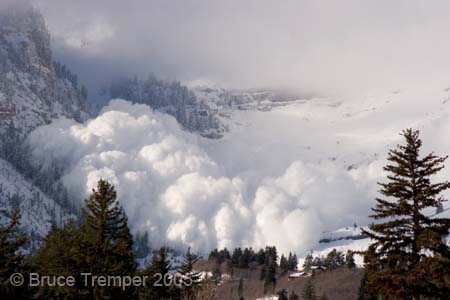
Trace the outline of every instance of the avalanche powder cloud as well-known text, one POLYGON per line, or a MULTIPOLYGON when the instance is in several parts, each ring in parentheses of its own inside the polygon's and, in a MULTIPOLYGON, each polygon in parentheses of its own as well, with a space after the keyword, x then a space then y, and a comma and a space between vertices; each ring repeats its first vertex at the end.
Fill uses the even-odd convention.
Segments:
POLYGON ((352 171, 348 171, 331 163, 316 165, 295 161, 281 174, 269 174, 253 189, 245 178, 225 176, 223 169, 198 146, 198 137, 182 130, 172 117, 151 110, 148 106, 135 104, 122 100, 113 100, 96 118, 81 124, 71 120, 63 119, 37 129, 28 138, 33 150, 33 159, 44 168, 48 168, 52 160, 63 169, 62 183, 68 188, 71 198, 79 205, 87 197, 99 178, 106 178, 117 186, 119 200, 128 214, 133 232, 149 232, 151 246, 169 245, 176 247, 192 246, 197 251, 205 252, 216 247, 255 246, 276 245, 282 252, 295 251, 300 254, 306 252, 317 243, 322 230, 339 221, 350 225, 353 220, 349 218, 354 204, 371 198, 376 177, 372 175, 371 166, 352 171))

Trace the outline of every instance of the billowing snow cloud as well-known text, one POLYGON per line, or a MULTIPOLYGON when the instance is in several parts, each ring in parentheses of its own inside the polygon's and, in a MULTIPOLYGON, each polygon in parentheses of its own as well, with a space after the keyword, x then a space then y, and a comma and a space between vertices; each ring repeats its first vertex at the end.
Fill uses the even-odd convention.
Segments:
POLYGON ((274 244, 285 252, 290 251, 305 252, 317 242, 323 229, 344 224, 353 224, 355 212, 367 209, 368 200, 373 193, 374 182, 379 174, 377 165, 350 171, 332 163, 314 164, 294 160, 284 172, 250 178, 238 175, 232 176, 226 175, 225 168, 212 159, 199 145, 199 137, 182 130, 172 117, 153 111, 146 105, 135 105, 122 100, 113 100, 96 118, 81 124, 65 119, 37 129, 30 136, 29 141, 33 148, 33 159, 45 167, 53 160, 64 166, 63 182, 68 189, 73 200, 81 204, 83 199, 87 197, 99 178, 106 178, 116 185, 119 199, 129 217, 133 232, 147 230, 153 247, 165 244, 173 246, 190 246, 199 251, 207 251, 216 247, 252 246, 257 247, 274 244))

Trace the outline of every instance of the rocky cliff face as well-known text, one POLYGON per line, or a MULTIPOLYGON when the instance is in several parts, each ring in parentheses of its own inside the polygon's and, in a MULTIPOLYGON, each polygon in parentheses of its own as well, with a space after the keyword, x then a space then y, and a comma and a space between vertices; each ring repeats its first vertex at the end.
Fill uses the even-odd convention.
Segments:
POLYGON ((87 104, 82 92, 75 83, 57 73, 52 58, 50 46, 50 37, 41 15, 31 7, 25 4, 17 3, 3 6, 0 11, 0 130, 12 123, 19 135, 24 136, 33 129, 40 125, 48 123, 54 118, 64 116, 80 120, 87 117, 87 104))
POLYGON ((21 213, 21 227, 32 239, 27 248, 32 250, 46 234, 53 224, 61 224, 65 220, 73 216, 64 204, 64 191, 49 178, 33 169, 29 161, 26 147, 22 146, 22 142, 29 132, 41 125, 50 123, 52 119, 64 116, 82 121, 88 118, 87 94, 77 84, 76 76, 60 64, 53 62, 49 35, 42 16, 30 6, 20 1, 10 1, 9 4, 1 3, 0 10, 0 224, 7 223, 12 209, 19 209, 21 213))

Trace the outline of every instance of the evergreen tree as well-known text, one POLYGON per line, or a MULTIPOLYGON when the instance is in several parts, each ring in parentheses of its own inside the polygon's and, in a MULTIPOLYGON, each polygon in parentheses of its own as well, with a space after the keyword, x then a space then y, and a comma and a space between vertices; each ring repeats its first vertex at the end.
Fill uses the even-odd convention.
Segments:
POLYGON ((388 174, 388 183, 380 183, 381 188, 380 193, 388 199, 376 198, 377 204, 373 209, 374 213, 371 217, 380 222, 369 226, 369 230, 363 230, 374 242, 365 253, 365 264, 368 274, 368 286, 373 292, 377 291, 389 297, 395 297, 403 299, 417 299, 424 297, 443 299, 450 294, 450 285, 446 285, 450 280, 450 269, 443 270, 438 276, 433 276, 441 264, 447 265, 450 258, 449 250, 442 239, 448 235, 450 227, 450 219, 430 217, 425 214, 424 210, 428 208, 436 208, 446 200, 439 194, 450 188, 450 182, 431 183, 431 178, 444 168, 444 163, 447 157, 439 157, 432 153, 420 158, 422 142, 419 138, 419 132, 408 129, 402 132, 406 144, 389 151, 388 158, 389 164, 383 168, 388 174))
POLYGON ((312 266, 319 267, 323 267, 323 263, 322 258, 318 256, 319 257, 316 257, 313 259, 312 266))
POLYGON ((248 268, 250 263, 255 255, 252 249, 250 248, 245 248, 241 255, 239 259, 239 267, 242 268, 248 268))
POLYGON ((354 257, 354 252, 350 250, 348 250, 346 254, 345 261, 346 266, 350 269, 352 269, 356 267, 356 265, 354 257))
POLYGON ((306 270, 310 270, 313 265, 314 259, 311 253, 308 253, 306 257, 305 258, 303 265, 303 270, 308 271, 306 270))
POLYGON ((293 254, 289 253, 288 262, 288 269, 292 271, 293 271, 297 270, 298 266, 298 260, 296 254, 293 254))
POLYGON ((312 284, 312 280, 308 280, 302 292, 302 300, 317 300, 317 297, 315 291, 314 285, 312 284))
POLYGON ((269 289, 271 286, 272 290, 275 288, 277 279, 276 278, 277 266, 276 261, 273 260, 273 257, 269 256, 269 257, 264 269, 264 290, 265 294, 269 289))
MULTIPOLYGON (((83 229, 91 244, 83 250, 88 254, 88 267, 93 275, 123 276, 136 274, 136 266, 135 257, 133 251, 133 241, 129 229, 127 216, 117 200, 114 186, 108 182, 101 179, 97 185, 97 189, 93 190, 91 196, 86 200, 86 204, 82 211, 85 222, 83 229)), ((99 299, 133 299, 136 295, 135 289, 131 287, 124 291, 121 287, 106 287, 94 286, 94 300, 99 299)))
POLYGON ((287 273, 289 270, 289 266, 288 261, 284 255, 282 253, 280 260, 280 269, 283 275, 287 273))
POLYGON ((240 248, 235 248, 231 257, 231 261, 232 265, 238 267, 241 259, 241 257, 243 254, 242 249, 240 248))
POLYGON ((201 274, 194 270, 194 265, 199 259, 197 255, 193 254, 189 248, 184 256, 182 265, 180 269, 180 273, 183 277, 183 285, 182 292, 184 299, 194 299, 194 296, 197 292, 199 288, 199 284, 201 283, 201 274))
POLYGON ((219 252, 220 256, 223 261, 229 260, 231 259, 231 255, 228 249, 226 248, 225 248, 219 252))
POLYGON ((148 244, 149 242, 148 232, 146 231, 143 233, 138 232, 135 236, 133 248, 136 257, 139 258, 145 258, 150 252, 150 248, 148 244))
POLYGON ((240 278, 238 288, 238 297, 239 299, 243 299, 244 284, 243 279, 244 278, 240 278))
POLYGON ((323 266, 328 269, 331 270, 338 268, 344 264, 344 255, 342 252, 338 251, 335 249, 334 249, 328 253, 324 261, 323 262, 323 266))
POLYGON ((0 227, 0 299, 26 299, 26 289, 23 287, 15 287, 10 284, 10 276, 15 273, 22 273, 24 269, 23 260, 23 255, 19 253, 19 249, 26 243, 27 239, 24 235, 18 233, 19 219, 20 219, 18 210, 12 212, 10 222, 4 228, 0 227))
POLYGON ((220 260, 220 254, 218 249, 216 247, 215 249, 211 251, 208 257, 208 260, 217 260, 215 261, 221 263, 224 262, 220 260))
POLYGON ((277 294, 278 298, 278 300, 289 300, 287 291, 284 289, 280 290, 277 294))
POLYGON ((256 262, 260 265, 261 265, 265 264, 266 260, 266 254, 264 250, 265 249, 260 249, 256 255, 256 262))
POLYGON ((222 275, 221 266, 217 261, 212 271, 212 277, 211 279, 213 283, 217 285, 218 284, 221 282, 222 275))
POLYGON ((291 291, 291 292, 288 299, 291 300, 298 300, 300 299, 298 295, 293 291, 291 291))
POLYGON ((84 278, 79 277, 81 273, 90 273, 94 276, 135 276, 136 264, 132 249, 133 245, 132 237, 129 231, 127 218, 123 210, 118 204, 114 187, 102 179, 98 183, 97 188, 86 202, 86 206, 83 210, 84 222, 80 225, 70 222, 62 228, 54 228, 50 231, 36 257, 36 266, 41 274, 60 276, 75 276, 76 287, 51 287, 47 286, 39 288, 36 295, 37 299, 75 299, 79 300, 86 299, 92 300, 103 299, 137 299, 136 289, 131 287, 124 291, 122 287, 107 287, 84 285, 84 278))
POLYGON ((84 285, 83 278, 79 275, 83 272, 89 272, 89 258, 84 251, 85 247, 91 247, 90 243, 86 238, 79 225, 69 221, 63 228, 52 228, 44 240, 43 244, 35 256, 35 263, 38 273, 53 276, 73 276, 75 279, 75 287, 65 286, 49 286, 45 285, 38 288, 35 294, 35 299, 77 299, 84 300, 93 299, 93 292, 91 288, 84 285))
POLYGON ((322 296, 318 299, 321 300, 329 300, 329 298, 325 295, 327 294, 322 294, 322 296))
POLYGON ((167 286, 167 280, 171 268, 171 264, 168 260, 166 255, 167 251, 164 247, 161 247, 157 255, 154 255, 148 268, 144 272, 144 276, 148 276, 148 281, 146 285, 142 290, 140 294, 140 299, 150 300, 154 300, 169 299, 173 296, 175 296, 177 291, 174 286, 167 286))
POLYGON ((358 296, 357 300, 378 300, 378 298, 377 293, 369 291, 367 284, 367 272, 365 271, 361 280, 360 286, 358 292, 358 296))

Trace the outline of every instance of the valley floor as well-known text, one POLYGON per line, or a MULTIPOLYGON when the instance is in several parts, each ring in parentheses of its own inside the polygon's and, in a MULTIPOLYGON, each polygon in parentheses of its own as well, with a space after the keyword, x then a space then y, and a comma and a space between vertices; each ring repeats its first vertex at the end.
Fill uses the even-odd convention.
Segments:
MULTIPOLYGON (((362 270, 358 268, 350 269, 344 267, 339 269, 333 270, 323 271, 310 277, 301 277, 294 279, 290 279, 288 274, 282 275, 278 273, 277 282, 275 288, 271 289, 264 295, 264 282, 260 280, 261 268, 257 267, 246 269, 230 268, 224 263, 222 266, 223 277, 228 278, 218 285, 216 290, 217 300, 238 300, 239 280, 243 278, 243 296, 245 300, 265 299, 269 299, 279 291, 284 289, 289 293, 293 291, 300 296, 308 280, 312 280, 317 296, 327 295, 328 299, 339 300, 356 300, 362 276, 362 270)), ((196 268, 211 272, 214 265, 212 261, 199 261, 196 268)))

